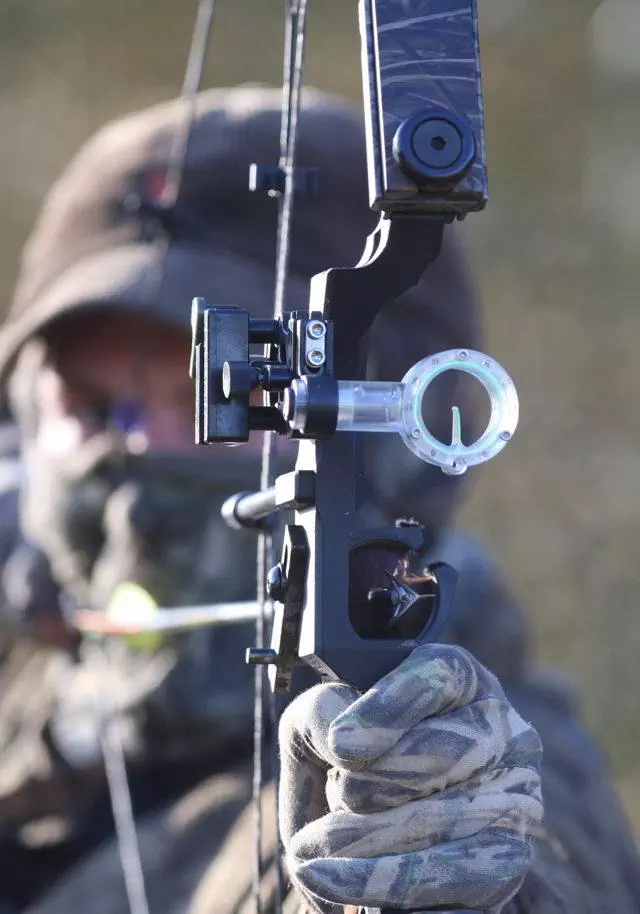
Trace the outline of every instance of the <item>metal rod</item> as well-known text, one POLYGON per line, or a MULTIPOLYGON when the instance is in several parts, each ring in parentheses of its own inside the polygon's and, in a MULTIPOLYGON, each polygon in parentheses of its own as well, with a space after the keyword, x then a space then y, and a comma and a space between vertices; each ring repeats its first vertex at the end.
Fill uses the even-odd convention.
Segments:
POLYGON ((255 492, 242 492, 234 495, 225 501, 221 510, 222 517, 227 525, 234 529, 250 528, 265 526, 259 522, 277 511, 278 507, 276 501, 276 489, 274 485, 263 490, 255 492))

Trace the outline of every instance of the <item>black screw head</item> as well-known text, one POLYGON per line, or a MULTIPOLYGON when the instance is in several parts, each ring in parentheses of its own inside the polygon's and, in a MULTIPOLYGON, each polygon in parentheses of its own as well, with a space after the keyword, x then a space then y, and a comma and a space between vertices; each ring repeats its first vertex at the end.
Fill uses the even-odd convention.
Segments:
POLYGON ((458 182, 471 166, 476 157, 477 148, 474 134, 469 124, 451 111, 426 109, 415 114, 405 120, 397 130, 393 144, 393 155, 402 172, 422 190, 442 191, 458 182))
POLYGON ((450 169, 456 165, 463 153, 463 139, 457 128, 450 122, 442 118, 431 118, 419 124, 413 131, 412 142, 413 151, 418 160, 428 168, 439 169, 450 169))
POLYGON ((284 602, 287 582, 282 566, 280 563, 270 569, 267 575, 266 589, 267 595, 270 599, 276 602, 284 602))

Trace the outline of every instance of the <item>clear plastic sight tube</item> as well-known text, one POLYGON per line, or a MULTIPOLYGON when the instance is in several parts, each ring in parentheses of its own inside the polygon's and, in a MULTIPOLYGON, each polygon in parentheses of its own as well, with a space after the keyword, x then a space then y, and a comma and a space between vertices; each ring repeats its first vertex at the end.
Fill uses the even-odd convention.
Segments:
POLYGON ((352 432, 402 432, 403 385, 398 382, 375 382, 339 381, 338 385, 339 393, 339 402, 337 424, 337 430, 352 432))
MULTIPOLYGON (((406 389, 401 382, 338 381, 338 413, 336 430, 345 432, 402 433, 403 427, 402 420, 403 398, 406 389)), ((291 429, 303 431, 306 425, 308 410, 308 392, 304 381, 296 380, 292 384, 293 400, 294 404, 290 420, 291 429)))
MULTIPOLYGON (((400 382, 338 381, 338 403, 337 432, 398 433, 408 448, 420 459, 440 467, 447 475, 461 475, 470 466, 481 464, 495 457, 511 439, 517 427, 519 415, 518 396, 513 382, 507 373, 496 361, 477 351, 462 349, 438 353, 414 365, 400 382), (447 444, 434 437, 425 424, 422 414, 423 397, 432 380, 449 369, 473 376, 484 387, 490 403, 491 413, 486 429, 475 442, 465 445, 462 440, 460 411, 453 407, 451 443, 447 444)), ((293 429, 304 432, 309 408, 308 389, 303 379, 293 381, 285 412, 293 429)))

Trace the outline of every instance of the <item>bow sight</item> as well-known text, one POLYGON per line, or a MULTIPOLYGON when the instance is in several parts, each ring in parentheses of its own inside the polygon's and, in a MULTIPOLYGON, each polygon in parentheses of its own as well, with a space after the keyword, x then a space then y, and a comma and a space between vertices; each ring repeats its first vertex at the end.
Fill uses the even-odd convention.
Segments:
MULTIPOLYGON (((399 663, 419 641, 436 639, 442 629, 457 577, 452 569, 437 564, 418 577, 409 573, 409 560, 425 547, 423 527, 413 521, 380 530, 363 530, 358 514, 363 469, 361 432, 397 432, 416 456, 454 475, 495 456, 512 436, 518 420, 518 399, 512 382, 502 367, 483 354, 464 349, 431 355, 413 367, 400 383, 366 381, 361 344, 380 310, 414 285, 439 254, 445 225, 485 206, 487 195, 483 115, 475 0, 442 0, 429 4, 382 0, 364 0, 360 4, 370 204, 383 215, 356 268, 331 269, 312 278, 309 311, 278 314, 272 320, 256 319, 243 309, 211 306, 201 298, 194 301, 191 371, 196 387, 196 439, 198 444, 247 442, 251 430, 269 430, 299 441, 297 467, 263 492, 236 495, 224 508, 230 524, 260 527, 265 517, 284 508, 296 513, 285 529, 282 559, 269 573, 268 592, 275 604, 271 649, 249 652, 250 661, 269 664, 273 688, 288 689, 293 667, 305 661, 321 674, 367 688, 399 663), (452 368, 472 375, 486 388, 491 404, 491 419, 481 438, 469 447, 462 444, 459 412, 454 408, 451 445, 433 437, 421 416, 424 393, 437 375, 452 368), (252 404, 258 391, 263 405, 252 404)), ((268 168, 254 170, 254 176, 271 174, 268 168)))

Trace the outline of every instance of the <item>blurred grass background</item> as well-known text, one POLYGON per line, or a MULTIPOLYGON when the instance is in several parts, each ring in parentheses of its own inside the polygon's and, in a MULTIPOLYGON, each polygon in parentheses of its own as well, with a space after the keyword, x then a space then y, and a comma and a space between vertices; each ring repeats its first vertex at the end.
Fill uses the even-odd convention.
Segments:
MULTIPOLYGON (((635 825, 640 830, 640 659, 640 565, 640 425, 638 421, 640 314, 637 306, 640 278, 640 2, 632 0, 480 0, 492 199, 487 213, 470 219, 463 228, 484 298, 488 339, 486 347, 513 373, 521 396, 521 428, 505 455, 476 474, 462 519, 493 548, 530 613, 541 661, 561 667, 583 687, 587 721, 604 743, 635 825)), ((81 143, 107 119, 176 94, 181 84, 196 6, 195 0, 2 0, 0 14, 0 290, 6 304, 15 278, 19 253, 46 189, 81 143)), ((283 0, 219 0, 211 55, 204 86, 256 81, 281 84, 283 0)), ((358 101, 361 94, 355 0, 320 0, 310 6, 308 82, 358 101)))

